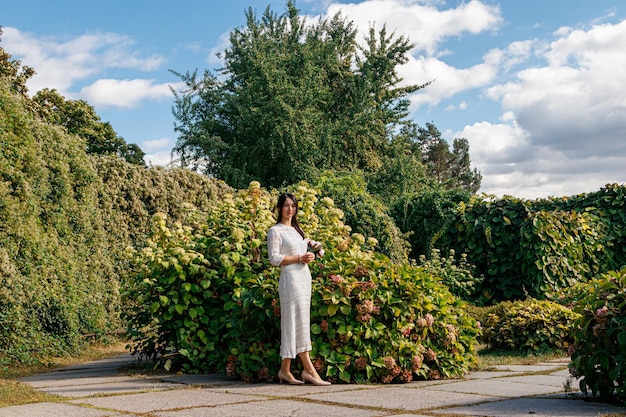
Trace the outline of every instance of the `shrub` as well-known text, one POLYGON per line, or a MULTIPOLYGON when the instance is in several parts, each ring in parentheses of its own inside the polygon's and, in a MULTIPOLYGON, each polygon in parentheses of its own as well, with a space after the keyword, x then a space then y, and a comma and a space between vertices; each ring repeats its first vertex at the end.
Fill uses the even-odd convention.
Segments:
POLYGON ((378 250, 396 262, 401 263, 407 261, 410 245, 407 239, 408 234, 403 234, 396 225, 393 218, 388 213, 389 209, 376 197, 368 192, 364 175, 358 171, 348 173, 334 172, 326 172, 316 180, 315 186, 321 192, 332 199, 337 206, 343 211, 345 223, 351 227, 353 232, 378 239, 379 244, 378 250))
POLYGON ((579 315, 567 308, 554 302, 531 299, 513 302, 506 301, 489 308, 484 312, 484 317, 481 321, 483 332, 483 342, 492 348, 522 351, 534 351, 560 349, 567 349, 573 341, 574 324, 579 315))
POLYGON ((421 256, 430 256, 439 238, 456 218, 457 214, 455 208, 462 202, 467 203, 470 199, 470 192, 460 189, 445 190, 428 188, 411 194, 406 194, 395 202, 391 209, 392 215, 400 229, 409 235, 408 239, 411 245, 411 251, 410 255, 413 259, 417 259, 421 256))
MULTIPOLYGON (((191 213, 186 224, 169 229, 162 214, 155 218, 157 226, 148 246, 134 252, 141 269, 125 293, 124 300, 135 301, 128 317, 135 353, 158 358, 168 367, 176 367, 186 372, 220 371, 245 380, 272 380, 279 368, 280 312, 277 293, 279 269, 270 266, 267 260, 266 232, 275 222, 274 209, 276 194, 262 191, 254 181, 248 189, 227 197, 204 216, 191 213)), ((313 287, 311 315, 315 363, 322 375, 335 381, 351 381, 408 382, 414 377, 433 378, 463 375, 476 360, 477 323, 463 311, 464 303, 452 295, 447 288, 422 269, 408 264, 394 264, 384 255, 373 252, 376 241, 351 232, 341 221, 342 213, 328 197, 318 200, 316 191, 303 184, 296 190, 300 201, 299 218, 307 234, 325 244, 326 256, 312 264, 313 287)))
POLYGON ((151 216, 157 211, 167 212, 172 222, 183 215, 185 201, 206 209, 229 188, 218 181, 181 169, 146 168, 132 165, 117 157, 101 157, 86 154, 84 139, 70 134, 62 127, 47 124, 28 111, 24 97, 14 94, 0 75, 0 363, 34 362, 46 356, 73 353, 82 347, 85 334, 94 335, 100 340, 106 339, 106 334, 121 328, 119 289, 128 270, 124 249, 129 245, 144 241, 149 230, 151 216))
POLYGON ((575 304, 574 308, 580 315, 577 324, 577 330, 574 335, 574 343, 571 356, 570 371, 574 377, 580 377, 580 389, 586 393, 590 390, 594 397, 610 398, 614 393, 620 401, 626 401, 626 267, 618 271, 609 271, 599 278, 587 282, 585 295, 575 304))
POLYGON ((433 249, 429 259, 422 255, 419 260, 421 266, 431 274, 442 279, 442 282, 450 289, 451 293, 467 301, 473 300, 483 280, 483 277, 474 277, 473 273, 476 267, 468 263, 466 254, 462 254, 458 262, 455 257, 455 252, 451 249, 448 257, 441 257, 439 249, 433 249))

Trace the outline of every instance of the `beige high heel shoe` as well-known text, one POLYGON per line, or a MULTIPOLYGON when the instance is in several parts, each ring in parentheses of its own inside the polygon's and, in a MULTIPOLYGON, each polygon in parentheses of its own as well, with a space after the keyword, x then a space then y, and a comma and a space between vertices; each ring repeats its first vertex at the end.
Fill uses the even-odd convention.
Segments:
POLYGON ((291 375, 291 378, 289 378, 281 371, 283 370, 279 370, 278 375, 279 380, 282 385, 283 381, 284 381, 291 385, 302 385, 305 383, 302 381, 297 379, 291 375))
POLYGON ((331 383, 327 381, 325 381, 318 377, 318 378, 313 377, 313 376, 306 371, 302 370, 302 377, 305 383, 308 382, 312 383, 313 385, 320 386, 327 386, 331 385, 331 383))

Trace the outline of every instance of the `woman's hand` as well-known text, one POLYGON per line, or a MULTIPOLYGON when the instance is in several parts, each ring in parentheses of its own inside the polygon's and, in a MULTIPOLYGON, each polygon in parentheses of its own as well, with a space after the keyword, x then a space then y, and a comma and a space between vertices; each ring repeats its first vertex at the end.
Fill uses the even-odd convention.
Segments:
POLYGON ((308 264, 312 262, 315 258, 315 254, 311 252, 306 252, 305 254, 300 256, 300 261, 301 263, 308 264))

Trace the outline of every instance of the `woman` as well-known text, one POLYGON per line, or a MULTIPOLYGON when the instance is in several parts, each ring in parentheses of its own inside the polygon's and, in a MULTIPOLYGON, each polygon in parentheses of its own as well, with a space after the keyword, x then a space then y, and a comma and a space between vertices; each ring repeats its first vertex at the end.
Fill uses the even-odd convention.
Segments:
POLYGON ((321 379, 313 365, 309 353, 312 349, 310 333, 311 275, 308 264, 315 259, 315 254, 307 250, 307 241, 296 217, 298 204, 295 196, 290 193, 284 193, 279 197, 277 206, 278 216, 277 223, 268 230, 268 249, 270 264, 282 267, 279 282, 279 294, 281 314, 281 342, 280 353, 282 360, 278 377, 281 383, 284 381, 290 384, 299 385, 309 382, 315 385, 330 385, 330 383, 321 379), (291 362, 296 356, 300 358, 304 368, 302 374, 303 381, 296 379, 291 372, 291 362))

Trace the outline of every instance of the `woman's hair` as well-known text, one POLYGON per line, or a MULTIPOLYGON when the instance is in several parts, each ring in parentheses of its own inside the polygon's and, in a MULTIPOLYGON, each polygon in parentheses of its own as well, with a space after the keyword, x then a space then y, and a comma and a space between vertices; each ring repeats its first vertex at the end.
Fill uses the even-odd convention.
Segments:
POLYGON ((297 218, 298 206, 298 202, 294 194, 290 193, 284 193, 279 196, 277 204, 278 214, 277 223, 282 223, 282 210, 285 203, 288 198, 293 201, 294 205, 295 205, 296 211, 291 219, 291 224, 302 237, 304 240, 305 236, 304 233, 298 222, 297 218))

